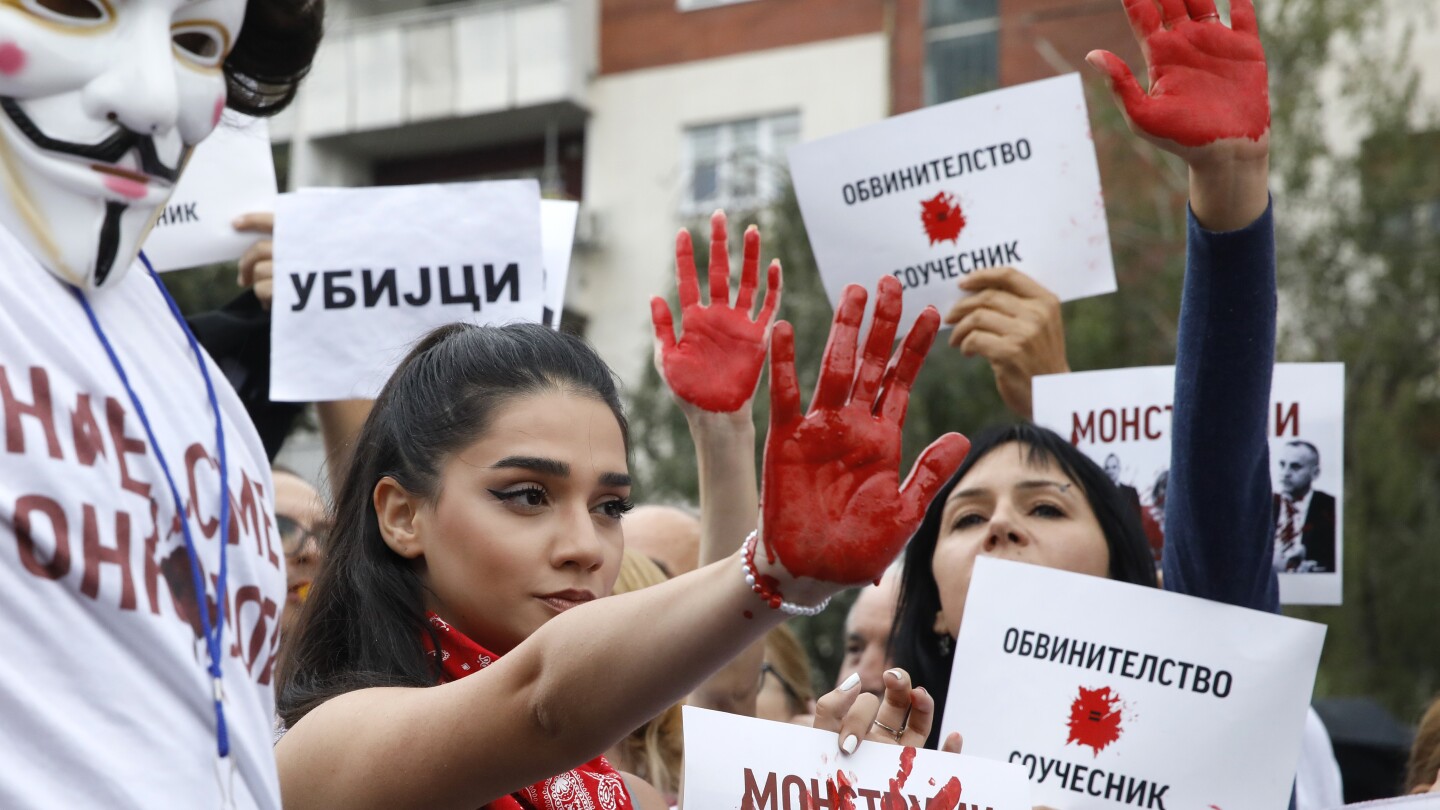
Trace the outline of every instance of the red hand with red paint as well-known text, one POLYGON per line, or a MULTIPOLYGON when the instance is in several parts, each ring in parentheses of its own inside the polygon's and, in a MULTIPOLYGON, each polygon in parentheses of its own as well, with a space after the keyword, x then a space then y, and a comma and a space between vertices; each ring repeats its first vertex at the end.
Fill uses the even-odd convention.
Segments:
POLYGON ((1265 149, 1270 123, 1266 64, 1251 0, 1232 0, 1232 28, 1221 22, 1213 0, 1124 0, 1127 14, 1145 55, 1150 81, 1149 92, 1142 90, 1126 63, 1110 51, 1091 51, 1086 61, 1109 77, 1112 90, 1131 122, 1132 130, 1185 157, 1186 151, 1228 140, 1246 141, 1265 149))
POLYGON ((789 574, 833 583, 856 584, 877 579, 898 554, 919 523, 930 500, 964 458, 970 444, 961 434, 945 434, 923 452, 903 486, 899 479, 901 431, 912 385, 939 326, 939 312, 927 306, 892 359, 891 353, 902 309, 901 286, 887 275, 880 281, 871 331, 857 366, 857 344, 867 296, 864 289, 854 284, 845 289, 824 354, 819 380, 809 412, 802 412, 794 364, 793 330, 784 320, 775 325, 771 355, 771 415, 765 447, 761 502, 764 541, 772 563, 777 556, 789 574))
POLYGON ((757 317, 750 316, 758 284, 760 236, 754 225, 745 232, 740 286, 733 307, 729 300, 729 258, 725 214, 719 211, 713 214, 709 270, 710 304, 701 305, 692 241, 688 231, 681 230, 676 239, 677 280, 683 333, 677 342, 670 306, 658 296, 651 303, 656 345, 656 365, 677 398, 683 403, 708 412, 733 413, 749 403, 756 388, 765 358, 769 333, 781 294, 781 274, 778 259, 768 267, 767 290, 763 306, 757 317))

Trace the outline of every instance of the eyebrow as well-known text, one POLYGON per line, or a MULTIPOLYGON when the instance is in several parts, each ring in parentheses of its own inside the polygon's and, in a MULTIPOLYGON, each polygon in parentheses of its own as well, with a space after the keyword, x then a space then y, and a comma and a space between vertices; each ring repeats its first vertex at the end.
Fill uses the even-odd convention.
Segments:
MULTIPOLYGON (((567 463, 549 458, 526 456, 508 456, 491 465, 491 469, 522 469, 557 478, 568 478, 572 471, 567 463)), ((627 487, 632 485, 632 478, 628 473, 607 472, 599 474, 599 484, 606 487, 627 487)))
MULTIPOLYGON (((1016 484, 1014 489, 1025 491, 1041 489, 1055 489, 1063 493, 1068 492, 1072 484, 1049 480, 1036 479, 1023 481, 1016 484)), ((951 494, 947 501, 954 500, 988 494, 989 489, 981 487, 957 491, 951 494)))
POLYGON ((570 476, 570 468, 568 464, 557 460, 539 457, 523 456, 508 456, 491 465, 491 469, 523 469, 551 476, 564 478, 570 476))

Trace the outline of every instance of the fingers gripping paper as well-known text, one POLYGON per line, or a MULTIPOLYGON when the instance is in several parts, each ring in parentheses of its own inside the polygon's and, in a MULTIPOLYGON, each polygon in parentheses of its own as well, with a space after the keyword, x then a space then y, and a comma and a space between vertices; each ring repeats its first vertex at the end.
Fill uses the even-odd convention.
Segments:
POLYGON ((1325 628, 1315 624, 1129 584, 983 556, 976 561, 957 645, 941 734, 963 733, 965 753, 1020 764, 1031 780, 1036 803, 1062 808, 1176 807, 1233 810, 1287 806, 1325 628))
POLYGON ((276 216, 271 398, 277 401, 316 401, 374 397, 413 343, 433 328, 455 322, 486 324, 541 320, 544 296, 538 185, 532 180, 398 187, 307 190, 279 197, 276 216))
POLYGON ((837 306, 846 283, 872 287, 879 276, 892 275, 906 288, 901 329, 907 329, 927 303, 945 311, 960 295, 956 282, 976 269, 991 266, 1017 266, 1065 301, 1114 291, 1116 286, 1098 168, 1079 76, 1070 74, 926 108, 836 136, 791 147, 788 160, 806 227, 830 301, 837 306))
POLYGON ((1016 766, 971 757, 865 741, 853 755, 840 754, 835 733, 686 706, 683 710, 685 741, 684 807, 708 810, 799 810, 824 807, 833 810, 865 810, 923 808, 927 810, 1031 810, 1030 791, 1023 772, 1016 766))

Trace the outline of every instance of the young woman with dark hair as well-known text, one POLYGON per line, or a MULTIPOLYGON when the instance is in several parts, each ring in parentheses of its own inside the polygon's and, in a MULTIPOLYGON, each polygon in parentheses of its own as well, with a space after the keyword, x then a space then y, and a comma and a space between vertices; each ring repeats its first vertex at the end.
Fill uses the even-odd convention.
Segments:
MULTIPOLYGON (((1168 590, 1262 610, 1278 610, 1278 586, 1270 564, 1271 528, 1266 421, 1274 356, 1276 305, 1273 228, 1267 188, 1269 119, 1264 57, 1250 0, 1236 0, 1232 6, 1233 28, 1225 25, 1207 0, 1126 2, 1135 34, 1144 41, 1152 89, 1145 93, 1118 57, 1098 50, 1087 58, 1106 74, 1135 134, 1184 159, 1190 166, 1190 209, 1186 272, 1178 341, 1163 579, 1168 590)), ((1051 431, 1022 425, 986 433, 934 501, 906 556, 902 595, 891 645, 897 668, 887 673, 885 699, 834 691, 819 701, 816 726, 839 731, 842 748, 851 737, 934 747, 953 662, 951 642, 958 632, 974 559, 985 554, 1150 586, 1156 584, 1144 531, 1104 472, 1051 431)))
MULTIPOLYGON (((759 528, 728 559, 646 589, 609 598, 622 554, 621 516, 629 507, 628 436, 611 372, 584 342, 538 325, 444 327, 423 340, 392 375, 361 432, 335 512, 325 560, 282 661, 279 705, 289 731, 275 747, 287 807, 555 808, 632 806, 620 778, 599 754, 668 707, 790 614, 810 612, 841 586, 878 576, 919 522, 925 504, 964 455, 964 439, 947 435, 923 454, 903 486, 898 479, 899 433, 911 384, 939 324, 933 308, 923 314, 892 361, 890 350, 900 313, 900 286, 881 283, 874 321, 883 340, 867 344, 861 364, 854 361, 866 293, 851 287, 836 317, 815 404, 801 412, 790 325, 776 323, 771 350, 771 421, 763 473, 766 495, 759 528)), ((732 336, 696 345, 698 326, 679 341, 711 363, 707 384, 752 392, 765 355, 764 328, 758 350, 732 336)))
POLYGON ((892 660, 934 696, 937 716, 943 715, 952 663, 952 645, 962 618, 975 558, 986 553, 1152 587, 1157 584, 1153 560, 1139 520, 1100 466, 1053 431, 1025 423, 988 429, 975 437, 965 462, 936 497, 907 549, 891 647, 892 660))

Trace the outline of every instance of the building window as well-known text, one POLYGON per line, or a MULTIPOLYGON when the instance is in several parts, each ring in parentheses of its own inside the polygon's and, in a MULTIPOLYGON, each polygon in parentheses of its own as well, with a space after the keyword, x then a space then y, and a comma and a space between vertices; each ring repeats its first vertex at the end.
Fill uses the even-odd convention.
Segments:
POLYGON ((687 167, 685 205, 687 213, 703 215, 716 208, 731 210, 751 210, 762 207, 778 194, 786 150, 799 140, 799 114, 788 113, 688 128, 685 133, 685 163, 687 167))
POLYGON ((926 50, 924 80, 925 104, 936 104, 990 90, 998 86, 998 37, 999 33, 998 0, 929 0, 926 5, 926 50))
POLYGON ((682 12, 699 10, 747 2, 751 2, 754 0, 677 0, 677 9, 682 12))

